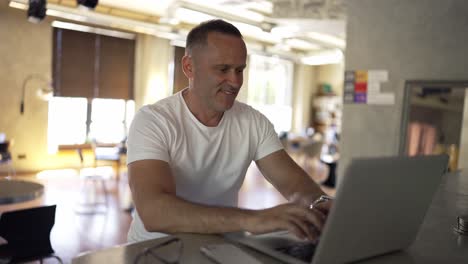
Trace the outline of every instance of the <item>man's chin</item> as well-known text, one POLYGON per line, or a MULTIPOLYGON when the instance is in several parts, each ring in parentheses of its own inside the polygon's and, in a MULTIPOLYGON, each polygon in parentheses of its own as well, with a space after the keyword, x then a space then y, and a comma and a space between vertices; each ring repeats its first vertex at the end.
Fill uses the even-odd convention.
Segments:
POLYGON ((219 109, 224 112, 225 111, 226 111, 232 108, 234 103, 225 103, 221 105, 220 105, 218 109, 219 109))
POLYGON ((218 106, 219 108, 217 109, 223 109, 223 111, 226 111, 232 108, 235 102, 235 99, 231 99, 231 98, 228 100, 222 100, 218 101, 218 106))

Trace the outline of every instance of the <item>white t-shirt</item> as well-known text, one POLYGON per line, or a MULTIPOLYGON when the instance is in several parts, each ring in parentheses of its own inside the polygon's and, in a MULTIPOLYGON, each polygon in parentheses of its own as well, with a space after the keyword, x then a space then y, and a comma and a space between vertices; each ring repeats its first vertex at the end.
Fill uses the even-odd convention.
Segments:
MULTIPOLYGON (((238 192, 243 182, 247 170, 252 160, 258 160, 282 148, 280 141, 272 125, 266 117, 248 105, 236 101, 231 109, 225 112, 217 127, 208 127, 199 122, 186 105, 181 92, 153 104, 142 107, 135 116, 130 128, 128 139, 127 163, 147 159, 160 160, 168 162, 175 180, 177 196, 192 202, 203 204, 236 207, 238 200, 238 192)), ((128 237, 129 243, 164 236, 164 234, 146 231, 140 218, 135 210, 128 237)))

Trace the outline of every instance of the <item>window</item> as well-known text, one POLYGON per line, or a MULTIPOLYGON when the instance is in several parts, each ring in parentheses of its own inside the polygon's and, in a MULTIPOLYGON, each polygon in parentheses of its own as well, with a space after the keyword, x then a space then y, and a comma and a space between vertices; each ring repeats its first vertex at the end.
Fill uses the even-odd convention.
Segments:
POLYGON ((133 100, 126 101, 121 99, 93 99, 89 101, 85 98, 58 97, 54 97, 49 101, 48 128, 48 143, 49 153, 55 153, 60 145, 64 145, 83 144, 92 140, 104 143, 118 143, 125 139, 128 131, 128 125, 132 121, 135 111, 135 106, 133 100))
POLYGON ((126 113, 125 115, 126 103, 124 100, 110 99, 93 99, 91 105, 92 113, 91 111, 90 137, 98 142, 107 143, 114 143, 122 141, 126 136, 126 127, 125 123, 126 113))
POLYGON ((54 28, 53 41, 53 77, 54 95, 64 97, 104 98, 121 99, 129 100, 133 99, 134 64, 135 40, 72 30, 58 28, 54 28))
POLYGON ((248 87, 248 103, 265 115, 273 124, 277 133, 290 130, 292 121, 292 87, 293 63, 287 60, 271 57, 267 57, 253 54, 250 58, 248 87))
POLYGON ((93 140, 104 143, 120 143, 127 136, 127 126, 132 120, 135 109, 133 98, 135 35, 121 32, 116 35, 112 34, 94 34, 93 31, 85 32, 60 28, 55 27, 53 31, 53 67, 54 97, 49 101, 48 146, 50 153, 55 153, 60 145, 84 144, 93 140))
POLYGON ((58 145, 71 144, 81 144, 85 142, 86 138, 86 132, 87 100, 84 98, 76 98, 54 97, 49 101, 48 124, 48 140, 49 152, 54 153, 57 149, 58 145))

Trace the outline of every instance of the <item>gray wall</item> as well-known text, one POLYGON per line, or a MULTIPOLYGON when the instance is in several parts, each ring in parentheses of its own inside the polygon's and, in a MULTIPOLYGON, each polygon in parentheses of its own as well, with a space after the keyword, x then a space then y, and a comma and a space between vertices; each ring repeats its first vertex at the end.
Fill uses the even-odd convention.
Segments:
POLYGON ((384 106, 356 105, 348 104, 344 105, 343 114, 343 130, 341 144, 341 155, 338 173, 342 175, 350 160, 355 157, 397 155, 399 146, 403 96, 405 80, 423 79, 444 80, 468 80, 468 1, 464 0, 349 0, 347 4, 348 8, 346 62, 345 70, 353 70, 384 69, 389 71, 389 81, 382 85, 384 91, 394 91, 396 96, 396 105, 384 106))

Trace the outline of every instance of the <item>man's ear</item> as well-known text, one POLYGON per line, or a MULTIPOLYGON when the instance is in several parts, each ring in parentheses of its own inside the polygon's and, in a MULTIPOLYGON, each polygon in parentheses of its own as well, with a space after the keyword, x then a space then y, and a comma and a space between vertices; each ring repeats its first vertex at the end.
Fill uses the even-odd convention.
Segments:
POLYGON ((193 58, 189 55, 184 55, 182 59, 182 69, 185 75, 189 80, 193 78, 194 73, 193 72, 193 58))

